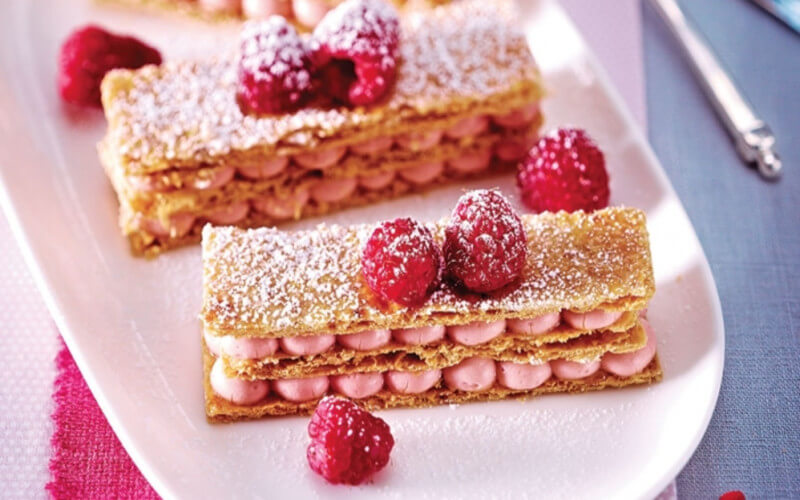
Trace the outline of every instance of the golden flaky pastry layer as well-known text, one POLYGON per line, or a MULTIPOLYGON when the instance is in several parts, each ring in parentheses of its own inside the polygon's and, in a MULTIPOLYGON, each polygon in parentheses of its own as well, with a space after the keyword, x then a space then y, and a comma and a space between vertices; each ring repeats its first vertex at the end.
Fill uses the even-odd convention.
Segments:
MULTIPOLYGON (((408 182, 398 177, 388 187, 378 190, 369 190, 360 186, 345 199, 337 202, 317 202, 312 199, 288 219, 279 219, 251 210, 245 219, 236 224, 241 228, 273 226, 299 219, 324 215, 347 209, 384 201, 406 195, 424 193, 440 187, 495 176, 499 174, 512 172, 517 166, 510 163, 493 162, 488 170, 472 174, 463 174, 450 170, 446 170, 436 178, 426 184, 419 185, 408 182)), ((157 237, 139 228, 137 218, 141 216, 127 206, 125 199, 120 199, 120 207, 119 222, 124 234, 128 236, 132 253, 138 256, 154 257, 165 251, 183 246, 200 242, 202 229, 207 222, 203 215, 214 211, 212 209, 196 207, 189 203, 181 205, 185 212, 197 215, 197 220, 189 232, 181 236, 157 237)))
POLYGON ((235 57, 199 62, 179 61, 133 70, 115 70, 108 73, 102 84, 102 100, 109 125, 104 146, 119 156, 115 163, 126 175, 150 173, 173 168, 193 168, 224 163, 245 164, 276 155, 297 153, 334 145, 356 142, 424 127, 437 121, 480 114, 506 113, 539 100, 543 93, 540 74, 514 16, 512 2, 465 1, 434 9, 423 14, 413 13, 403 18, 397 81, 387 102, 367 108, 337 108, 309 106, 294 113, 269 117, 244 116, 235 101, 236 69, 235 57))
POLYGON ((464 141, 444 140, 440 144, 426 151, 410 151, 396 147, 389 151, 373 155, 356 155, 349 151, 338 164, 322 171, 306 169, 290 162, 285 171, 267 179, 251 180, 238 175, 224 186, 214 189, 198 189, 194 187, 197 183, 201 183, 217 170, 227 166, 204 167, 196 170, 174 169, 149 175, 157 184, 168 187, 163 191, 141 191, 131 181, 132 176, 126 176, 113 162, 118 158, 102 142, 98 149, 101 161, 119 199, 129 207, 131 211, 149 218, 163 220, 175 213, 201 211, 205 209, 216 210, 235 202, 267 195, 285 198, 324 179, 367 177, 385 172, 398 171, 427 163, 445 162, 466 156, 489 155, 501 141, 513 141, 523 144, 531 144, 543 120, 539 117, 530 126, 516 130, 492 130, 464 141))
POLYGON ((634 351, 643 347, 647 341, 644 331, 637 321, 637 312, 626 312, 617 322, 602 331, 595 332, 575 329, 566 324, 562 324, 552 331, 541 335, 520 334, 509 331, 483 344, 471 346, 456 343, 446 337, 440 341, 423 345, 406 345, 393 341, 381 348, 368 351, 358 351, 336 344, 329 350, 318 355, 298 357, 280 353, 261 360, 238 359, 222 356, 226 372, 229 376, 253 380, 291 378, 371 372, 385 372, 389 370, 408 371, 420 371, 445 368, 470 357, 486 357, 501 361, 524 363, 549 361, 559 359, 582 361, 597 359, 607 352, 621 353, 634 351))
MULTIPOLYGON (((369 410, 374 410, 397 407, 426 407, 444 404, 455 404, 506 399, 526 399, 544 394, 555 393, 581 393, 606 389, 653 383, 662 380, 663 374, 659 361, 656 356, 651 363, 641 372, 629 377, 620 377, 601 371, 590 377, 579 380, 563 380, 553 377, 537 388, 525 391, 512 390, 496 385, 486 391, 478 392, 453 391, 447 388, 442 381, 429 391, 415 395, 397 394, 385 389, 375 395, 358 401, 359 405, 369 410)), ((214 359, 206 350, 204 356, 204 386, 206 415, 208 421, 217 423, 282 416, 311 414, 317 406, 317 400, 300 403, 295 403, 270 395, 263 402, 253 406, 238 406, 216 395, 210 385, 209 373, 214 359)))
MULTIPOLYGON (((203 232, 203 304, 201 316, 205 329, 211 334, 258 337, 278 337, 313 334, 345 334, 364 330, 408 328, 441 324, 452 325, 512 318, 531 318, 565 310, 584 312, 599 308, 612 311, 638 311, 645 307, 655 288, 645 216, 641 210, 630 208, 610 208, 590 213, 548 213, 521 217, 527 236, 528 256, 519 282, 490 296, 478 296, 461 293, 445 282, 419 309, 379 303, 363 281, 360 261, 363 245, 375 225, 347 227, 319 225, 315 230, 288 233, 273 228, 245 229, 205 226, 203 232)), ((441 243, 446 220, 428 224, 434 236, 441 243)))

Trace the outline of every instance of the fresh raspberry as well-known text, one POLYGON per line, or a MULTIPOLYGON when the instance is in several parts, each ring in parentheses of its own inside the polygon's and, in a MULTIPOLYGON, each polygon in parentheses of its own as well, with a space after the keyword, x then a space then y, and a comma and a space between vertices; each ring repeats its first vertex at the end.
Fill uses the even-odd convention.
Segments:
POLYGON ((743 492, 738 490, 733 490, 725 493, 720 496, 718 500, 747 500, 743 492))
POLYGON ((526 234, 519 217, 506 199, 497 190, 476 190, 462 196, 454 209, 445 231, 445 240, 443 250, 448 276, 472 291, 480 293, 487 293, 501 288, 518 278, 525 264, 527 251, 526 234))
POLYGON ((603 154, 585 131, 578 129, 562 128, 542 137, 519 166, 517 182, 521 190, 523 203, 534 212, 566 210, 570 212, 578 210, 592 211, 606 207, 610 198, 609 183, 603 154))
POLYGON ((422 224, 410 218, 399 218, 392 221, 387 221, 378 226, 367 241, 362 256, 362 270, 365 280, 372 291, 384 299, 408 306, 415 306, 424 302, 440 283, 442 272, 442 257, 441 252, 430 231, 422 224))
POLYGON ((247 23, 242 31, 241 40, 241 50, 238 68, 238 96, 240 105, 244 113, 271 114, 294 111, 305 103, 313 91, 312 64, 308 48, 293 26, 280 16, 271 16, 267 20, 247 23))
POLYGON ((319 68, 325 91, 335 99, 354 106, 367 105, 381 99, 395 82, 400 28, 397 14, 391 6, 381 0, 347 0, 327 14, 317 26, 314 31, 311 43, 315 65, 319 68))
POLYGON ((307 449, 307 459, 311 469, 332 483, 359 484, 388 464, 394 441, 389 427, 382 418, 375 417, 352 402, 338 397, 329 396, 322 399, 315 410, 308 427, 308 431, 311 441, 307 449))
POLYGON ((88 25, 73 32, 62 44, 59 55, 59 66, 58 85, 61 97, 64 101, 81 105, 101 107, 100 85, 105 74, 112 69, 119 68, 135 69, 148 64, 159 64, 163 61, 158 50, 132 37, 116 35, 94 25, 88 25))

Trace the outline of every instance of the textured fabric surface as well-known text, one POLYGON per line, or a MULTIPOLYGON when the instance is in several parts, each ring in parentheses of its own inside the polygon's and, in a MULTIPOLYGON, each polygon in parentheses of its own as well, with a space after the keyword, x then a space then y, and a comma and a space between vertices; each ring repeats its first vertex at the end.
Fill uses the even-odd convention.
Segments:
POLYGON ((679 477, 678 490, 683 498, 716 498, 725 491, 739 489, 752 498, 800 498, 800 270, 800 67, 800 37, 749 2, 726 0, 681 1, 689 17, 709 41, 742 90, 776 134, 786 173, 778 183, 763 182, 754 171, 744 168, 671 37, 651 7, 644 8, 644 24, 650 140, 684 204, 709 259, 721 298, 726 328, 726 360, 720 397, 709 429, 693 458, 679 477))
POLYGON ((54 371, 52 361, 58 349, 58 338, 47 310, 20 255, 5 218, 0 214, 0 406, 0 479, 2 486, 0 497, 33 499, 46 497, 43 487, 48 478, 47 461, 50 454, 49 442, 51 431, 49 417, 52 406, 51 394, 54 371))
POLYGON ((141 474, 120 444, 92 395, 67 348, 63 344, 56 359, 57 375, 55 380, 53 398, 55 407, 52 417, 54 424, 52 440, 52 457, 50 461, 51 481, 46 488, 54 499, 86 499, 119 498, 155 499, 159 498, 141 474))

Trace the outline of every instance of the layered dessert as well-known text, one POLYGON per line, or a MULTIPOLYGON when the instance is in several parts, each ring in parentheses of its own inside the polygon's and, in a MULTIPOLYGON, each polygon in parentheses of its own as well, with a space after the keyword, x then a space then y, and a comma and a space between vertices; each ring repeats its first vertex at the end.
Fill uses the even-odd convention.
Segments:
MULTIPOLYGON (((321 397, 331 393, 357 400, 368 409, 522 398, 553 392, 579 392, 655 382, 662 377, 653 332, 642 314, 655 289, 644 213, 634 208, 610 208, 590 213, 549 213, 519 216, 522 248, 513 249, 513 219, 494 221, 483 229, 470 216, 498 213, 487 201, 439 222, 423 224, 406 232, 411 240, 394 240, 384 247, 400 257, 401 271, 395 273, 402 287, 374 270, 371 243, 387 224, 346 227, 322 225, 313 230, 290 233, 271 228, 248 229, 206 226, 203 231, 203 344, 206 414, 211 422, 311 413, 321 397), (505 259, 483 260, 491 274, 476 282, 459 271, 462 248, 454 249, 466 228, 484 248, 493 233, 505 259), (444 261, 444 279, 434 275, 421 298, 409 292, 425 274, 424 263, 444 261), (432 242, 443 251, 443 259, 424 260, 425 242, 411 236, 429 232, 432 242), (385 286, 375 286, 374 276, 383 276, 385 286), (518 256, 522 256, 518 271, 510 269, 518 256), (492 280, 491 292, 483 285, 492 280), (500 274, 491 269, 500 264, 500 274)), ((399 218, 389 232, 394 236, 410 223, 399 218)))
MULTIPOLYGON (((101 84, 103 105, 109 126, 99 148, 100 159, 119 199, 119 222, 136 255, 150 255, 199 240, 204 223, 247 227, 269 225, 371 203, 463 180, 512 170, 535 140, 542 121, 539 105, 543 92, 539 71, 507 3, 460 2, 402 18, 393 78, 372 80, 388 84, 378 101, 364 106, 354 97, 347 106, 316 97, 294 111, 255 115, 242 107, 241 66, 234 57, 198 61, 176 61, 134 70, 112 70, 101 84)), ((341 80, 336 73, 322 87, 336 90, 341 80)), ((345 57, 334 72, 353 64, 339 51, 333 57, 345 57)), ((267 28, 287 31, 272 17, 267 28)))
MULTIPOLYGON (((103 2, 172 11, 193 16, 212 21, 228 20, 263 19, 273 15, 279 15, 290 19, 300 27, 310 29, 317 25, 326 13, 343 0, 98 0, 103 2)), ((448 0, 391 0, 399 7, 403 8, 426 7, 446 3, 448 0)))

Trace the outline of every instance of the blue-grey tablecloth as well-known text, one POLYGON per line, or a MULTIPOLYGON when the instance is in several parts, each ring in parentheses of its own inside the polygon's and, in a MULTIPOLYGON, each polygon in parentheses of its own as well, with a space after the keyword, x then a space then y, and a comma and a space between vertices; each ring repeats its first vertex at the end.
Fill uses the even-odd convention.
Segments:
POLYGON ((681 0, 688 17, 703 34, 762 118, 771 126, 776 135, 786 171, 778 183, 766 183, 740 162, 726 133, 696 83, 674 40, 646 1, 643 10, 650 141, 683 202, 696 229, 711 265, 721 299, 726 328, 726 359, 721 392, 711 424, 698 449, 678 479, 679 496, 684 499, 716 498, 726 490, 741 489, 751 498, 800 498, 800 37, 746 0, 681 0))

